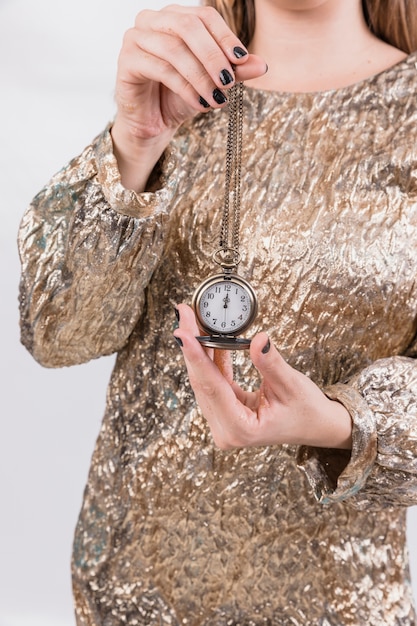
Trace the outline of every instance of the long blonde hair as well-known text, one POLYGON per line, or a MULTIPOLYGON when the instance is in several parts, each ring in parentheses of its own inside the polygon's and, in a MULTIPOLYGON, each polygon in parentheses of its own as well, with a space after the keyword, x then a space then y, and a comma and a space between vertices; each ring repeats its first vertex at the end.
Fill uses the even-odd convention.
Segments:
MULTIPOLYGON (((370 30, 381 39, 408 53, 417 50, 417 0, 362 0, 364 15, 370 30)), ((231 28, 246 46, 251 42, 255 27, 255 11, 254 0, 204 0, 203 4, 216 8, 231 28)))

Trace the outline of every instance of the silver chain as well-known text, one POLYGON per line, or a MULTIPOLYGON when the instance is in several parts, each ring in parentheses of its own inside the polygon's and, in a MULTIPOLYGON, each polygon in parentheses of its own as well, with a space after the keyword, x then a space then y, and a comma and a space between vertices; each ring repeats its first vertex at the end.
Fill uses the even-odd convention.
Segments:
POLYGON ((241 194, 242 139, 243 133, 243 96, 244 86, 241 82, 236 84, 229 90, 229 113, 226 158, 224 205, 219 244, 221 250, 226 258, 231 256, 237 266, 239 259, 239 238, 241 194), (230 225, 230 217, 232 207, 232 222, 230 225))
MULTIPOLYGON (((225 262, 229 268, 238 264, 240 259, 239 252, 239 244, 241 193, 242 140, 243 136, 243 98, 244 84, 240 82, 235 84, 229 92, 229 111, 226 156, 225 182, 223 212, 219 245, 225 262), (232 207, 232 224, 230 228, 230 207, 232 207)), ((232 365, 233 379, 236 380, 237 374, 237 352, 232 351, 232 365)))

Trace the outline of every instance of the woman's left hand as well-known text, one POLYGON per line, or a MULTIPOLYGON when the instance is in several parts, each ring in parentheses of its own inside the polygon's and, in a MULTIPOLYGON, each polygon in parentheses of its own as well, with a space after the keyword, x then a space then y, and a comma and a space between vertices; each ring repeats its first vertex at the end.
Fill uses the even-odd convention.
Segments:
POLYGON ((351 449, 352 425, 350 415, 341 403, 329 399, 310 379, 287 364, 270 341, 266 333, 261 332, 252 339, 249 356, 262 377, 259 391, 246 391, 233 381, 230 351, 205 349, 194 337, 200 334, 193 311, 189 306, 183 304, 178 307, 180 318, 179 327, 174 334, 180 341, 191 384, 198 404, 209 425, 215 444, 224 450, 238 447, 292 444, 331 448, 351 449))

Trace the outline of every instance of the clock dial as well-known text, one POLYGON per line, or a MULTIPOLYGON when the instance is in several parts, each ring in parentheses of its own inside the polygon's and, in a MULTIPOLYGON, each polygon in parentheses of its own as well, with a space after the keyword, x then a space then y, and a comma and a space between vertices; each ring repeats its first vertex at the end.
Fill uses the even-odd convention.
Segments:
POLYGON ((199 305, 200 315, 206 326, 210 328, 213 332, 229 334, 240 332, 240 329, 246 325, 251 313, 251 299, 249 294, 241 285, 225 280, 224 281, 215 283, 204 291, 201 297, 199 305))
POLYGON ((201 285, 194 297, 194 307, 201 326, 210 334, 235 336, 239 334, 251 324, 256 313, 256 300, 255 295, 250 285, 235 275, 227 279, 222 275, 213 277, 201 285))

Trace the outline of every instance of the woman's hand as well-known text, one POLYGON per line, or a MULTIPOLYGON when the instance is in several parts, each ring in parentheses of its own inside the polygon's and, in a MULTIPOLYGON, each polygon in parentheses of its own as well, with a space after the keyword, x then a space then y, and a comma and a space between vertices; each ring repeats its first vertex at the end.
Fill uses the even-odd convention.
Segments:
POLYGON ((230 355, 227 351, 205 350, 194 337, 199 334, 192 308, 181 304, 178 308, 180 315, 180 324, 174 335, 180 340, 191 384, 197 401, 209 425, 216 445, 223 449, 239 447, 284 444, 308 445, 318 447, 350 449, 352 425, 348 411, 338 402, 328 399, 318 387, 306 376, 294 369, 286 363, 264 333, 260 333, 251 340, 250 356, 262 379, 259 391, 247 392, 233 382, 230 355))
POLYGON ((139 191, 143 189, 152 169, 175 132, 183 122, 199 113, 224 106, 227 101, 227 90, 237 81, 243 81, 265 74, 266 63, 258 57, 248 54, 244 46, 228 27, 217 11, 210 7, 185 7, 172 5, 158 11, 146 10, 139 13, 133 28, 126 32, 119 57, 116 87, 117 116, 112 131, 112 136, 124 184, 139 191))

